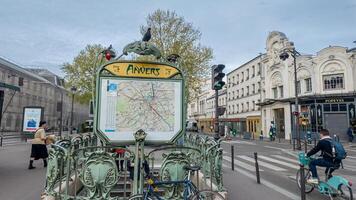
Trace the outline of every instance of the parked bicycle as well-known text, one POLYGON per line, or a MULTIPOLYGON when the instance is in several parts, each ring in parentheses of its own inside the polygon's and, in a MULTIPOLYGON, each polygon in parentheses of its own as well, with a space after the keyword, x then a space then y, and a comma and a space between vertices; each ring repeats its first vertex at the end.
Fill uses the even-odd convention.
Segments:
POLYGON ((183 168, 188 171, 188 175, 186 179, 182 180, 174 181, 157 181, 153 180, 152 175, 147 181, 147 187, 143 194, 141 194, 135 195, 130 197, 129 200, 163 200, 165 199, 159 195, 158 188, 159 186, 163 187, 163 188, 168 185, 172 186, 173 185, 179 185, 183 184, 184 188, 183 195, 183 199, 186 200, 223 200, 225 199, 222 195, 217 192, 210 190, 199 190, 193 183, 190 178, 192 172, 200 170, 200 166, 187 166, 183 168))
MULTIPOLYGON (((326 195, 330 197, 330 199, 338 199, 353 200, 352 183, 346 179, 340 176, 331 176, 331 170, 336 168, 329 168, 329 169, 326 174, 325 181, 321 181, 320 180, 318 184, 308 184, 307 181, 311 176, 311 172, 309 169, 309 164, 314 158, 310 157, 306 157, 306 153, 302 152, 300 153, 299 154, 299 162, 305 166, 304 170, 305 188, 305 192, 308 193, 312 192, 316 187, 318 190, 320 194, 326 195), (330 177, 332 178, 327 178, 330 177)), ((301 189, 301 175, 300 177, 301 172, 302 171, 298 170, 296 177, 297 184, 299 189, 301 189)))

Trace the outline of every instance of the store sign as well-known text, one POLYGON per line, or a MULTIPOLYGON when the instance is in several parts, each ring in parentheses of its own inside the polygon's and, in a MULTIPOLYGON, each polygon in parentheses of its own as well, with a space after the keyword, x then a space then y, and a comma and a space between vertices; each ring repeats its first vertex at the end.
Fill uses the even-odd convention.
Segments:
POLYGON ((176 68, 166 65, 161 64, 145 63, 113 63, 106 66, 105 69, 118 76, 123 77, 127 77, 148 78, 170 78, 178 74, 179 72, 176 68))
POLYGON ((39 107, 26 107, 24 108, 23 119, 23 131, 26 132, 35 132, 39 126, 39 123, 42 117, 43 111, 43 109, 39 107))
POLYGON ((344 99, 327 99, 326 98, 325 103, 333 103, 344 102, 344 99))

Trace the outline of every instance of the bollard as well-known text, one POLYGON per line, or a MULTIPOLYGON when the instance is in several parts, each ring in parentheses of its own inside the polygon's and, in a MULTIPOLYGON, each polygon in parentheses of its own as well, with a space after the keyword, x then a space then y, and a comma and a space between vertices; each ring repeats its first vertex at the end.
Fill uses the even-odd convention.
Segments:
POLYGON ((257 157, 257 152, 254 152, 255 163, 256 173, 257 183, 260 184, 260 178, 259 167, 257 157))
POLYGON ((307 140, 305 139, 304 141, 305 153, 307 153, 307 140))
POLYGON ((301 179, 300 177, 301 184, 300 182, 301 186, 301 200, 306 200, 305 187, 305 178, 304 169, 304 165, 302 164, 300 164, 300 175, 301 179))
POLYGON ((231 168, 233 172, 234 170, 234 145, 231 145, 231 168))

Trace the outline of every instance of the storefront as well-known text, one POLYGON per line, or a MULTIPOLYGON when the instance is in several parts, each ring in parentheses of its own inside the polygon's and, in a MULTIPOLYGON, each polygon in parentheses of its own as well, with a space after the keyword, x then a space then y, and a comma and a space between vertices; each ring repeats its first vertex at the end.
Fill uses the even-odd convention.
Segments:
POLYGON ((327 97, 316 97, 300 98, 300 117, 299 121, 302 129, 308 130, 313 132, 317 132, 324 128, 328 129, 331 134, 339 136, 340 140, 347 140, 347 136, 346 132, 348 127, 352 126, 355 132, 356 130, 355 101, 355 95, 339 95, 341 96, 327 97))
POLYGON ((251 133, 253 138, 258 138, 260 136, 261 132, 261 117, 259 116, 248 116, 246 119, 246 131, 251 133))

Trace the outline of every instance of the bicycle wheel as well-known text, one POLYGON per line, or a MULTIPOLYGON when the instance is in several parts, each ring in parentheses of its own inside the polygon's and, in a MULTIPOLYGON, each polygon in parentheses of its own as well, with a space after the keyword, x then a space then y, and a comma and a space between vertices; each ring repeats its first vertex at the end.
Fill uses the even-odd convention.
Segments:
POLYGON ((190 198, 190 200, 225 200, 225 199, 222 195, 217 192, 209 190, 202 190, 200 191, 190 198))
POLYGON ((351 187, 347 186, 348 185, 341 184, 338 189, 339 193, 339 195, 335 198, 333 199, 337 199, 342 200, 340 199, 347 200, 353 200, 353 193, 351 187))
POLYGON ((145 198, 142 194, 138 194, 136 195, 130 196, 128 200, 152 200, 152 198, 148 197, 145 198))
MULTIPOLYGON (((313 185, 307 183, 306 181, 311 177, 311 173, 308 169, 304 169, 304 173, 305 189, 305 193, 309 193, 313 191, 314 187, 313 185)), ((301 189, 301 183, 300 170, 298 170, 296 176, 296 181, 299 189, 301 189)))

